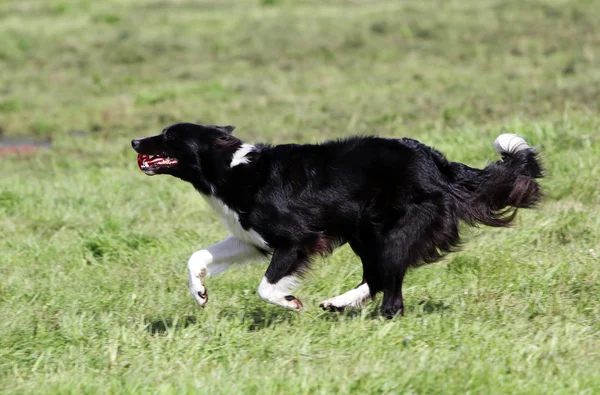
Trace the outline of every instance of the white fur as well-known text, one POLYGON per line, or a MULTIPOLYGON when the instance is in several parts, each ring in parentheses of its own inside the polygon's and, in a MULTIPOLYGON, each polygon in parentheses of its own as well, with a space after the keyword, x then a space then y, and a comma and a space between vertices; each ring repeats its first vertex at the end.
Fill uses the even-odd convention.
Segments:
POLYGON ((203 195, 204 199, 217 215, 224 226, 232 235, 243 241, 265 250, 269 250, 269 247, 267 243, 255 230, 251 229, 245 230, 240 223, 238 214, 219 199, 213 196, 209 196, 203 195))
POLYGON ((242 144, 234 154, 231 161, 230 166, 232 168, 240 164, 244 164, 249 162, 249 158, 246 155, 255 149, 255 146, 250 144, 242 144))
POLYGON ((513 154, 522 150, 531 148, 524 139, 519 136, 515 134, 500 134, 494 142, 494 147, 498 153, 503 154, 501 153, 513 154))
POLYGON ((371 298, 370 291, 368 284, 364 283, 357 287, 345 293, 329 299, 322 302, 320 306, 324 308, 334 307, 340 309, 348 307, 360 307, 367 301, 371 298))
POLYGON ((238 264, 258 262, 262 262, 266 259, 264 255, 253 246, 244 241, 234 237, 230 237, 205 249, 195 252, 188 261, 188 270, 190 285, 190 290, 197 303, 202 306, 206 304, 207 300, 207 291, 202 279, 209 276, 218 274, 226 270, 233 264, 238 264))
POLYGON ((302 309, 302 305, 297 299, 289 301, 285 299, 286 296, 291 295, 292 292, 298 284, 298 279, 294 276, 285 276, 276 283, 271 285, 265 276, 261 281, 258 288, 258 293, 261 299, 267 302, 287 308, 299 311, 302 309))

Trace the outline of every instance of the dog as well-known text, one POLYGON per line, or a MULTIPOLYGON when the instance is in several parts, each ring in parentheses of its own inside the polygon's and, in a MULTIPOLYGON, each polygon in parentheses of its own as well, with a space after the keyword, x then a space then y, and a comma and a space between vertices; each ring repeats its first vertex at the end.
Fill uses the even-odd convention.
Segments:
POLYGON ((388 318, 403 314, 402 282, 408 268, 436 261, 459 245, 459 223, 505 227, 514 219, 518 208, 532 208, 541 200, 542 192, 537 180, 544 176, 537 152, 523 138, 512 134, 501 134, 493 144, 503 158, 480 169, 448 160, 438 151, 410 138, 353 137, 316 144, 253 145, 245 143, 231 133, 236 127, 179 123, 166 128, 158 135, 132 140, 140 170, 148 175, 168 174, 191 183, 217 215, 231 236, 220 242, 194 253, 188 261, 189 284, 192 295, 201 307, 209 300, 204 278, 223 272, 232 265, 271 260, 258 289, 258 294, 264 301, 296 311, 302 310, 303 304, 292 292, 315 255, 326 255, 347 242, 362 261, 363 278, 356 288, 322 302, 319 307, 332 312, 361 306, 383 291, 381 313, 388 318))

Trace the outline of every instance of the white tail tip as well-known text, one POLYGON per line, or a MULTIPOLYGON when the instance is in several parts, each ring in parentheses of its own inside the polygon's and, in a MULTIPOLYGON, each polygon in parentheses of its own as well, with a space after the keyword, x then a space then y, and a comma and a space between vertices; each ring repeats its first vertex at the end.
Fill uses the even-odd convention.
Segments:
POLYGON ((502 134, 496 138, 493 145, 497 152, 501 154, 513 154, 519 151, 531 148, 524 139, 519 136, 515 134, 502 134))

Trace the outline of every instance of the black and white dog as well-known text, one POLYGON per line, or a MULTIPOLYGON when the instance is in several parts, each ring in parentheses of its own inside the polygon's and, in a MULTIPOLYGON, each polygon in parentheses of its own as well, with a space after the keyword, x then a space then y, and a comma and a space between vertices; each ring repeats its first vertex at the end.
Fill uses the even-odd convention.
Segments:
POLYGON ((379 292, 383 292, 382 313, 388 317, 403 313, 402 282, 408 268, 435 261, 459 244, 459 223, 507 226, 515 216, 517 208, 530 208, 541 199, 541 190, 535 179, 542 177, 542 170, 535 151, 520 137, 510 134, 500 135, 493 144, 503 159, 480 169, 449 161, 439 152, 411 139, 390 139, 374 137, 357 137, 311 145, 288 144, 275 146, 246 144, 232 134, 234 126, 216 126, 182 123, 167 127, 161 134, 132 141, 140 169, 147 175, 168 174, 189 182, 196 188, 219 217, 232 236, 193 254, 188 263, 191 293, 199 305, 204 306, 208 299, 204 278, 224 271, 234 264, 265 261, 271 255, 271 261, 258 289, 259 296, 266 301, 299 312, 304 305, 291 292, 315 254, 326 254, 347 242, 363 262, 363 280, 356 288, 320 303, 323 309, 335 311, 361 306, 379 292))

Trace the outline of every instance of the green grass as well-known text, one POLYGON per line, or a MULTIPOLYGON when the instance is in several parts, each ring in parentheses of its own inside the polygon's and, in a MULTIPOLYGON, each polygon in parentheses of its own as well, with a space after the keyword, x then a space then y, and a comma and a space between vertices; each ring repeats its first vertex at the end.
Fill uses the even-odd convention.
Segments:
POLYGON ((507 1, 229 1, 5 0, 0 2, 0 131, 7 137, 27 137, 52 141, 53 147, 35 156, 0 157, 0 388, 3 392, 118 393, 591 393, 600 392, 600 133, 599 2, 581 0, 507 1), (410 272, 405 283, 406 317, 388 321, 379 317, 376 302, 362 311, 337 315, 320 311, 318 302, 354 286, 361 279, 360 263, 346 246, 320 261, 297 292, 306 309, 298 315, 261 302, 255 292, 267 263, 231 270, 208 281, 211 298, 207 309, 199 309, 187 291, 186 260, 194 251, 224 238, 225 232, 192 187, 169 177, 147 177, 138 172, 129 139, 156 133, 167 124, 182 120, 236 125, 238 136, 251 142, 312 142, 359 133, 414 137, 443 151, 450 159, 481 167, 497 157, 490 143, 501 132, 519 133, 541 148, 549 177, 542 182, 547 198, 538 211, 521 212, 512 229, 464 229, 465 247, 441 262, 410 272))

